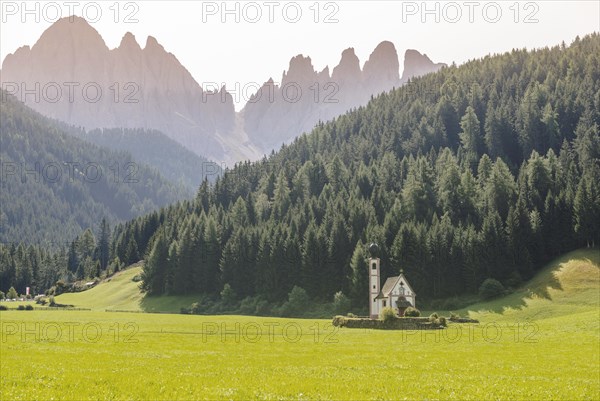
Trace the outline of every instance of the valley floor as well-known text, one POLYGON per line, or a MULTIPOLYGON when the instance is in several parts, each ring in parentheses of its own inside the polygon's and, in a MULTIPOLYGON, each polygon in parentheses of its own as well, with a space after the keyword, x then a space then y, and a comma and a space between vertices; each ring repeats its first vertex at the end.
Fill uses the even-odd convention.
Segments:
POLYGON ((62 310, 0 311, 1 334, 1 399, 12 400, 50 399, 59 400, 101 399, 106 400, 288 399, 345 399, 542 400, 594 400, 600 398, 600 271, 596 251, 579 251, 553 263, 523 289, 532 292, 524 299, 521 292, 503 299, 469 308, 471 316, 481 320, 478 325, 452 325, 442 331, 386 331, 334 328, 329 321, 231 316, 202 316, 62 310))

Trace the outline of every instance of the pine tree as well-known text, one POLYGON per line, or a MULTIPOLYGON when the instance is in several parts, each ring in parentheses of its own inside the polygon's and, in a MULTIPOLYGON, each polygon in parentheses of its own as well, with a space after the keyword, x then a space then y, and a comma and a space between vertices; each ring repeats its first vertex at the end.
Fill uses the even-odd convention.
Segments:
POLYGON ((164 233, 161 230, 158 234, 151 251, 150 251, 148 259, 144 265, 142 275, 142 288, 148 295, 160 295, 165 293, 166 289, 166 278, 169 253, 168 246, 164 233))
POLYGON ((100 265, 102 270, 106 270, 110 256, 110 230, 109 225, 106 219, 107 218, 103 218, 100 225, 100 229, 98 237, 98 248, 97 252, 100 265))

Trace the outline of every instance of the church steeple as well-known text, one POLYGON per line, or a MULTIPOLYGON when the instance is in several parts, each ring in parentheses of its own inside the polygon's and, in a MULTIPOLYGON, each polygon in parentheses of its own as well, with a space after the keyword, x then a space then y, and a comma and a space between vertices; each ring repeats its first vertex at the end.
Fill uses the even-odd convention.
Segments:
POLYGON ((379 248, 377 244, 373 243, 369 247, 370 258, 369 261, 369 298, 370 296, 369 303, 370 316, 373 320, 379 317, 380 310, 377 298, 380 292, 380 260, 378 256, 379 252, 379 248))

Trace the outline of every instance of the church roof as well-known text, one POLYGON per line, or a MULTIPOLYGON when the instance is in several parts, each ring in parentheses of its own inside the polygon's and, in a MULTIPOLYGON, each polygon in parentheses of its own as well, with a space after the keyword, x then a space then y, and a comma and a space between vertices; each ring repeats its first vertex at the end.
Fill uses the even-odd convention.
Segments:
POLYGON ((412 290, 406 281, 406 279, 402 274, 398 276, 389 277, 385 282, 381 290, 378 295, 375 299, 382 299, 387 298, 392 291, 393 289, 400 280, 401 278, 403 281, 404 285, 408 286, 410 288, 411 292, 412 290))
POLYGON ((395 276, 393 277, 389 277, 384 284, 382 288, 382 293, 386 296, 390 295, 389 294, 393 289, 397 282, 399 278, 399 276, 395 276))

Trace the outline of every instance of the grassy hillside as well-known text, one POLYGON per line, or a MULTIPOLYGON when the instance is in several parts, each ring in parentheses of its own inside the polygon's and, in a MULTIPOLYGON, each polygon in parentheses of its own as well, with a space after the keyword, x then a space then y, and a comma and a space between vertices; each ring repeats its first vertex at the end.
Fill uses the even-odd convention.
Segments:
POLYGON ((487 302, 478 303, 459 311, 463 313, 467 313, 472 317, 485 320, 522 319, 538 320, 565 316, 580 313, 594 312, 597 319, 600 306, 600 251, 596 249, 583 249, 566 254, 550 263, 531 280, 518 290, 508 296, 487 302))
POLYGON ((139 282, 132 281, 134 277, 142 272, 142 265, 135 265, 127 269, 118 273, 109 279, 102 282, 92 289, 78 293, 67 293, 56 297, 56 302, 63 304, 73 305, 79 308, 87 308, 97 311, 111 310, 145 312, 169 312, 178 313, 181 307, 186 307, 196 300, 196 296, 177 296, 145 297, 139 290, 139 282))
MULTIPOLYGON (((566 254, 555 260, 546 267, 533 279, 518 290, 507 296, 487 302, 478 303, 458 311, 481 321, 527 319, 537 320, 581 313, 597 312, 600 305, 600 252, 596 249, 583 249, 566 254)), ((56 302, 99 311, 112 310, 179 313, 181 307, 187 307, 193 302, 197 301, 197 296, 174 296, 144 297, 139 290, 139 283, 131 280, 142 272, 141 265, 135 265, 85 292, 64 294, 56 297, 56 302)))

